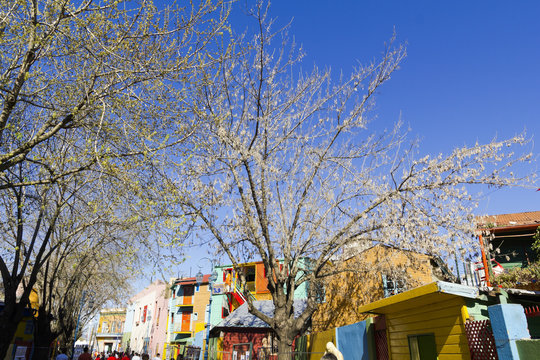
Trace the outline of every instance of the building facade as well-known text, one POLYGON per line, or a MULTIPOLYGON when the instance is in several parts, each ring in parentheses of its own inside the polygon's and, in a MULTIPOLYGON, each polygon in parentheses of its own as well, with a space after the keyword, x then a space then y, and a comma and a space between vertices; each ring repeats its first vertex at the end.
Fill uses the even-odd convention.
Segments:
POLYGON ((130 299, 129 304, 131 322, 130 331, 129 344, 130 350, 141 354, 145 353, 149 354, 151 358, 156 356, 159 353, 161 355, 166 344, 167 320, 167 314, 169 295, 167 283, 159 280, 149 285, 149 286, 130 299))
MULTIPOLYGON (((273 300, 267 287, 268 285, 267 275, 262 261, 255 262, 239 264, 238 268, 235 270, 232 265, 217 266, 213 269, 217 276, 216 280, 212 285, 211 316, 211 327, 216 326, 218 324, 236 309, 246 302, 245 297, 240 285, 239 277, 239 273, 243 272, 246 279, 249 296, 255 301, 273 300)), ((305 282, 295 289, 294 299, 303 299, 307 298, 308 284, 305 282)), ((301 266, 309 266, 308 259, 301 259, 301 266)))
POLYGON ((203 350, 206 346, 207 336, 207 326, 209 319, 209 304, 211 292, 210 291, 209 281, 210 275, 204 275, 201 282, 197 284, 197 279, 194 277, 175 279, 171 279, 170 289, 171 295, 169 299, 167 342, 167 347, 164 355, 166 359, 176 358, 183 353, 186 346, 190 345, 195 346, 203 350))
POLYGON ((114 308, 112 309, 105 309, 100 312, 99 320, 96 335, 96 341, 97 351, 106 353, 111 353, 114 351, 122 351, 126 350, 122 346, 122 337, 126 315, 126 309, 122 308, 114 308))

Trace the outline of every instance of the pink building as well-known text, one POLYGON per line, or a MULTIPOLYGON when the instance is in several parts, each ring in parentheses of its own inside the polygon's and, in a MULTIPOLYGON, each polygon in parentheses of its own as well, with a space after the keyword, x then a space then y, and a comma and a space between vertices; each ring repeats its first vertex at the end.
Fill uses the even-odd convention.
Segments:
POLYGON ((158 353, 163 356, 166 338, 169 293, 167 283, 159 280, 154 282, 130 299, 129 303, 129 307, 133 313, 129 345, 130 349, 141 354, 148 353, 152 359, 158 353))

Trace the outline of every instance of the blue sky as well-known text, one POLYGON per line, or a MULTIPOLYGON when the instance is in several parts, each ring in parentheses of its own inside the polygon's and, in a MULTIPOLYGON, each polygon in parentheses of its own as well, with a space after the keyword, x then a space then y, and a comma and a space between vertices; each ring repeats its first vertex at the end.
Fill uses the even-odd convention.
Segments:
MULTIPOLYGON (((322 68, 330 67, 337 73, 342 70, 347 75, 358 62, 366 63, 380 55, 395 28, 398 42, 406 42, 408 56, 389 82, 384 85, 377 96, 376 119, 371 125, 375 131, 391 127, 400 117, 411 130, 411 136, 422 139, 421 152, 430 154, 447 153, 456 147, 488 142, 494 138, 507 138, 525 131, 532 140, 534 157, 539 158, 540 142, 540 20, 540 1, 386 1, 277 0, 272 3, 271 14, 281 25, 293 19, 289 32, 307 53, 302 66, 307 71, 315 65, 322 68)), ((514 189, 490 191, 482 200, 475 214, 494 214, 540 210, 540 190, 514 189)), ((196 274, 200 265, 204 271, 210 266, 204 261, 197 264, 197 259, 208 255, 204 249, 187 250, 190 259, 179 267, 180 275, 196 274)), ((235 30, 242 31, 250 21, 240 9, 246 2, 241 0, 230 19, 235 30)), ((523 171, 538 173, 539 159, 523 171)))
MULTIPOLYGON (((421 152, 433 154, 441 152, 446 153, 459 146, 488 142, 494 138, 507 138, 524 131, 535 143, 540 136, 540 20, 540 1, 505 2, 501 1, 381 1, 277 0, 272 3, 271 14, 282 24, 293 19, 289 32, 307 53, 302 67, 307 70, 314 66, 330 67, 337 73, 342 70, 346 74, 359 62, 366 63, 378 56, 395 29, 398 42, 406 43, 408 55, 400 69, 381 89, 377 97, 376 120, 370 125, 376 130, 390 127, 400 117, 411 129, 411 136, 422 139, 421 152)), ((492 214, 540 210, 540 193, 530 189, 509 189, 490 192, 482 201, 476 212, 480 214, 492 214)), ((246 23, 246 16, 237 11, 231 18, 234 27, 241 29, 246 23)), ((526 171, 538 173, 538 160, 526 171)), ((540 145, 533 145, 532 150, 537 158, 540 145)))

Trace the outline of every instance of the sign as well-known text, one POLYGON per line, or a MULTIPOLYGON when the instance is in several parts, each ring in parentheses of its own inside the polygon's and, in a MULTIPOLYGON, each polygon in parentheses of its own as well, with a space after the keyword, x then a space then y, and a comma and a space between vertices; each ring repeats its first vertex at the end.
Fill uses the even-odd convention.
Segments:
POLYGON ((212 284, 212 295, 217 295, 226 293, 225 292, 225 284, 223 283, 212 284))
POLYGON ((17 346, 15 355, 14 360, 25 360, 26 358, 26 353, 27 347, 25 346, 17 346))
POLYGON ((83 352, 84 347, 88 345, 76 345, 74 349, 73 356, 72 358, 74 359, 78 359, 78 358, 83 352))

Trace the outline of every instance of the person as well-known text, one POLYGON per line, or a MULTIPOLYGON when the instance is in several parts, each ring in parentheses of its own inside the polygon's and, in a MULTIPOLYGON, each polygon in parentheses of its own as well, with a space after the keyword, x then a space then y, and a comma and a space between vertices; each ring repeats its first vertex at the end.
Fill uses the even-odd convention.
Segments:
POLYGON ((155 357, 154 356, 153 360, 161 360, 160 353, 157 353, 155 357))
POLYGON ((83 351, 83 353, 79 355, 78 360, 92 360, 92 357, 90 353, 88 352, 89 350, 88 346, 84 346, 83 351))
POLYGON ((132 356, 132 360, 141 360, 141 356, 140 358, 139 353, 135 353, 133 357, 132 356))
POLYGON ((122 358, 120 359, 123 360, 130 360, 130 358, 127 352, 124 352, 124 354, 122 358))
POLYGON ((321 358, 321 360, 344 360, 342 353, 338 350, 332 342, 328 342, 326 345, 326 350, 327 350, 321 358))
POLYGON ((338 360, 336 356, 334 354, 325 352, 321 358, 321 360, 338 360))
POLYGON ((112 352, 107 359, 108 360, 117 360, 114 354, 114 352, 112 352))
POLYGON ((56 358, 56 360, 69 360, 68 356, 66 354, 66 348, 62 347, 64 348, 61 348, 59 353, 56 358))
POLYGON ((149 354, 145 353, 142 355, 142 360, 149 360, 149 354))

